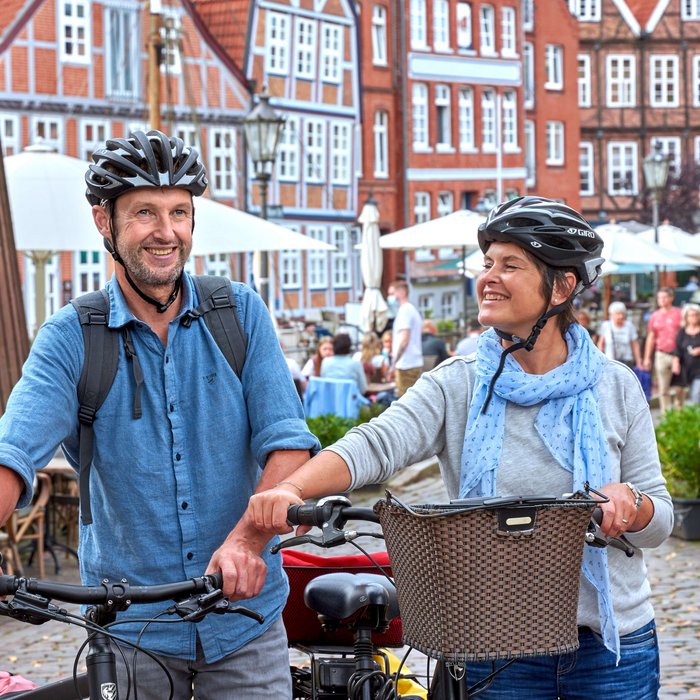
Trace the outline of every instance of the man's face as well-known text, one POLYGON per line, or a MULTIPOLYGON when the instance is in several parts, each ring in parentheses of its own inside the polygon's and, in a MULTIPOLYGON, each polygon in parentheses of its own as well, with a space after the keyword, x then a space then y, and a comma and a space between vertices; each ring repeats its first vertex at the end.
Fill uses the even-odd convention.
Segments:
POLYGON ((153 188, 148 187, 132 190, 122 195, 115 201, 113 234, 117 251, 122 258, 125 266, 136 283, 151 287, 172 286, 180 276, 191 251, 194 208, 191 193, 181 188, 153 188))
POLYGON ((664 308, 669 308, 672 304, 673 300, 673 296, 667 292, 663 291, 659 291, 657 294, 657 302, 659 307, 664 308))

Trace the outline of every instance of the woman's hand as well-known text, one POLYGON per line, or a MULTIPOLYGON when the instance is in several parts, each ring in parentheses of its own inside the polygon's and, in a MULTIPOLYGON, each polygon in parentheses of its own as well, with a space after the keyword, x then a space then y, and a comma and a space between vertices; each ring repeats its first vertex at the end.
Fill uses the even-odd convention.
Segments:
POLYGON ((249 516, 257 529, 270 535, 277 534, 285 534, 290 532, 294 529, 287 523, 287 510, 290 505, 300 505, 304 503, 297 493, 285 487, 285 484, 280 484, 274 488, 254 494, 249 500, 248 511, 249 516))
POLYGON ((598 490, 609 498, 609 502, 600 504, 600 508, 603 512, 603 519, 600 526, 603 534, 609 537, 618 537, 628 532, 636 532, 646 527, 654 513, 653 503, 648 496, 643 495, 642 504, 638 510, 636 506, 636 498, 626 483, 609 483, 598 490))
POLYGON ((672 364, 672 373, 675 375, 679 375, 681 371, 681 365, 680 358, 676 357, 673 357, 672 364))

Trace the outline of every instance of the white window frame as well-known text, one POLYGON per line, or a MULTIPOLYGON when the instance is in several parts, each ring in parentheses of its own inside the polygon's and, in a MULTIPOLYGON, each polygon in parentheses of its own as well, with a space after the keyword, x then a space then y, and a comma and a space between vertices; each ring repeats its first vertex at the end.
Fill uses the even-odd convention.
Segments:
POLYGON ((332 184, 346 185, 350 184, 351 178, 352 133, 352 125, 346 122, 332 121, 330 124, 330 133, 331 147, 330 151, 331 159, 331 180, 332 184))
POLYGON ((649 60, 649 96, 650 106, 654 108, 674 108, 679 106, 679 57, 675 55, 666 54, 662 55, 650 55, 649 60))
POLYGON ((202 153, 199 128, 191 124, 177 124, 174 131, 175 135, 184 141, 185 145, 196 148, 201 153, 202 153))
POLYGON ((445 319, 455 318, 457 315, 457 293, 454 291, 444 291, 441 296, 441 310, 442 318, 445 319))
POLYGON ((577 75, 578 97, 578 103, 579 107, 591 107, 591 56, 588 54, 579 54, 577 57, 577 75))
MULTIPOLYGON (((433 309, 433 302, 434 294, 419 294, 417 300, 419 313, 424 317, 428 314, 432 313, 433 309)), ((420 251, 416 251, 417 254, 420 251)))
POLYGON ((440 191, 437 196, 436 212, 438 217, 444 217, 454 212, 454 194, 450 191, 440 191))
POLYGON ((291 291, 300 290, 302 286, 302 256, 300 250, 290 250, 286 249, 280 251, 279 262, 279 270, 280 286, 283 291, 291 291))
POLYGON ((472 6, 470 2, 458 1, 456 7, 456 16, 457 46, 458 50, 465 51, 469 51, 473 50, 473 15, 472 6))
POLYGON ((580 186, 579 193, 583 196, 591 196, 595 194, 594 149, 593 143, 589 142, 580 142, 579 147, 579 168, 580 186))
POLYGON ((274 12, 268 10, 265 15, 265 52, 264 65, 266 73, 285 76, 289 74, 290 54, 289 48, 291 43, 290 29, 291 21, 290 15, 284 13, 274 12))
POLYGON ((529 32, 534 30, 534 17, 535 11, 534 0, 523 0, 521 12, 522 14, 522 25, 524 31, 529 32))
POLYGON ((693 107, 700 107, 700 55, 694 55, 692 62, 692 78, 693 100, 693 107))
POLYGON ((450 24, 449 20, 450 14, 449 0, 433 0, 433 49, 436 51, 448 51, 450 48, 450 24))
POLYGON ((532 42, 524 42, 523 47, 523 76, 524 84, 523 89, 524 109, 534 109, 536 92, 535 87, 535 71, 534 46, 532 42))
POLYGON ((410 45, 412 49, 423 49, 427 48, 427 11, 426 0, 410 0, 410 45))
POLYGON ((686 21, 689 20, 700 20, 700 0, 681 0, 681 18, 686 21))
POLYGON ((700 136, 694 136, 694 160, 696 164, 700 165, 700 136))
POLYGON ((435 86, 435 97, 436 125, 437 129, 436 140, 436 150, 441 151, 452 151, 451 102, 451 95, 450 86, 443 84, 439 84, 435 86))
POLYGON ((317 32, 318 26, 317 22, 306 18, 296 17, 295 23, 294 75, 298 78, 305 79, 314 79, 316 74, 316 66, 317 32))
POLYGON ((474 98, 474 90, 470 87, 461 87, 459 90, 458 107, 459 131, 459 150, 462 152, 472 152, 476 150, 475 145, 475 121, 474 98))
POLYGON ((526 172, 525 181, 526 187, 534 187, 536 184, 536 175, 537 171, 536 162, 536 139, 535 122, 531 120, 524 120, 524 144, 525 152, 524 163, 526 172))
POLYGON ((229 279, 232 277, 231 262, 231 255, 226 253, 216 253, 201 256, 203 273, 204 274, 222 277, 229 279))
MULTIPOLYGON (((326 290, 328 286, 329 269, 328 252, 324 250, 309 250, 307 253, 307 277, 309 290, 326 290)), ((309 225, 306 232, 308 237, 313 240, 328 243, 328 231, 327 226, 309 225)))
POLYGON ((669 175, 676 177, 680 176, 682 163, 681 142, 681 137, 653 137, 650 142, 650 146, 649 153, 654 153, 658 142, 661 146, 661 153, 667 157, 669 161, 669 175))
POLYGON ((324 120, 318 119, 306 119, 304 126, 305 141, 304 167, 305 181, 308 183, 324 183, 326 179, 326 124, 324 120))
POLYGON ((182 72, 182 60, 180 48, 182 33, 182 24, 181 15, 170 8, 163 8, 163 19, 161 29, 161 39, 163 47, 160 68, 162 73, 170 75, 180 75, 182 72))
POLYGON ((389 115, 387 111, 383 110, 377 110, 374 115, 373 133, 374 141, 374 170, 373 175, 377 178, 389 178, 389 115))
POLYGON ((634 107, 636 103, 636 56, 628 54, 611 54, 606 57, 606 107, 634 107))
POLYGON ((337 24, 326 22, 321 22, 320 29, 320 45, 321 62, 320 77, 323 82, 334 83, 340 83, 342 79, 343 67, 343 27, 337 24))
POLYGON ((516 11, 514 7, 507 6, 501 8, 501 55, 505 57, 513 57, 517 56, 516 11))
POLYGON ((546 153, 545 164, 549 166, 562 166, 565 162, 565 127, 564 122, 558 121, 546 121, 546 153))
POLYGON ((601 0, 569 0, 569 9, 577 18, 580 22, 597 22, 601 20, 601 0))
POLYGON ((238 188, 236 175, 237 171, 236 162, 237 136, 235 128, 217 127, 209 129, 209 160, 210 164, 209 173, 210 185, 213 195, 230 198, 236 197, 238 188))
POLYGON ((482 92, 481 102, 482 122, 482 150, 485 152, 495 152, 497 145, 497 118, 496 95, 494 89, 487 89, 482 92))
POLYGON ((101 289, 105 285, 107 280, 106 251, 91 251, 75 251, 73 254, 73 289, 72 294, 76 296, 101 289), (87 284, 83 284, 83 275, 86 278, 87 284), (85 262, 82 261, 84 255, 85 262))
POLYGON ((300 122, 298 117, 293 115, 287 115, 278 146, 276 162, 276 173, 278 181, 292 182, 296 183, 299 181, 300 167, 300 143, 299 126, 300 122))
POLYGON ((502 121, 503 125, 502 134, 502 145, 505 152, 516 152, 519 150, 518 135, 518 112, 517 95, 514 90, 504 90, 502 97, 502 121))
POLYGON ((79 157, 83 160, 88 161, 92 161, 92 155, 96 148, 104 145, 107 139, 111 138, 111 122, 108 120, 84 119, 79 122, 79 157))
POLYGON ((64 153, 64 121, 62 116, 46 116, 32 115, 30 125, 30 144, 41 143, 51 148, 55 149, 57 153, 64 153))
POLYGON ((423 83, 414 83, 412 87, 412 129, 413 151, 424 151, 429 150, 429 125, 428 102, 428 86, 423 83))
POLYGON ((59 31, 60 61, 66 63, 91 64, 91 3, 87 0, 62 0, 56 4, 59 17, 59 31))
POLYGON ((480 30, 480 50, 481 54, 491 56, 496 55, 495 28, 495 11, 492 5, 485 4, 480 6, 479 10, 480 30))
POLYGON ((105 6, 104 11, 105 33, 105 90, 106 96, 118 99, 133 100, 141 97, 140 67, 140 49, 141 45, 140 28, 140 7, 131 5, 122 7, 118 6, 105 6))
POLYGON ((609 195, 620 195, 633 196, 637 195, 639 190, 638 173, 638 147, 636 142, 625 141, 621 142, 608 142, 607 147, 607 164, 608 180, 607 187, 609 195), (630 184, 629 188, 624 187, 625 184, 630 184), (626 177, 622 178, 623 171, 626 177))
POLYGON ((0 113, 0 137, 2 141, 3 156, 15 155, 19 153, 21 149, 20 119, 18 115, 7 113, 0 113), (8 126, 10 126, 9 131, 12 133, 8 133, 8 126))
POLYGON ((332 286, 334 290, 343 289, 349 289, 352 287, 351 254, 351 233, 346 226, 335 225, 331 227, 331 241, 337 250, 331 253, 332 286))
POLYGON ((388 66, 387 35, 387 8, 382 5, 374 5, 372 12, 372 57, 373 65, 384 66, 388 66))
POLYGON ((545 48, 545 89, 550 90, 563 90, 564 61, 563 48, 561 45, 553 44, 547 44, 545 48))
POLYGON ((430 220, 431 216, 431 211, 430 192, 415 192, 414 197, 414 205, 413 210, 414 220, 414 224, 424 223, 430 220))

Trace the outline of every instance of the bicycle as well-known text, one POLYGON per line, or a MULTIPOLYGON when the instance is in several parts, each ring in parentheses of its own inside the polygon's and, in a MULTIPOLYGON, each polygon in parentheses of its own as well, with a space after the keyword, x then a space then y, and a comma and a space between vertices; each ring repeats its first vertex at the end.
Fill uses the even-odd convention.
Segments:
MULTIPOLYGON (((118 641, 153 658, 163 669, 168 680, 171 699, 174 687, 167 671, 152 654, 135 643, 125 639, 111 630, 119 624, 117 613, 135 604, 175 601, 162 614, 176 615, 183 622, 198 622, 209 614, 241 614, 262 623, 264 619, 259 613, 229 602, 223 597, 221 573, 217 573, 174 583, 151 585, 130 585, 125 578, 115 583, 104 579, 99 586, 82 586, 7 575, 0 576, 0 596, 12 596, 7 600, 0 600, 0 614, 31 624, 39 625, 50 620, 79 625, 87 629, 88 637, 76 656, 72 677, 31 690, 8 694, 3 697, 26 700, 117 700, 120 696, 117 684, 116 658, 110 640, 118 641), (51 600, 88 605, 84 616, 74 615, 53 604, 51 600), (86 659, 87 673, 77 674, 78 659, 86 645, 89 649, 86 659)), ((129 669, 125 653, 121 650, 127 670, 128 686, 125 697, 129 698, 134 672, 129 669)), ((158 621, 154 618, 145 624, 158 621)))
MULTIPOLYGON (((332 636, 338 630, 350 631, 353 642, 339 645, 319 643, 316 638, 306 642, 302 633, 290 645, 308 656, 309 667, 292 667, 295 700, 329 700, 334 697, 355 700, 392 700, 396 698, 427 698, 431 700, 465 700, 486 689, 497 672, 473 687, 468 686, 465 668, 469 656, 450 662, 449 656, 424 641, 424 627, 432 625, 432 620, 416 620, 416 606, 425 605, 425 598, 416 597, 412 567, 402 571, 401 541, 406 534, 393 532, 387 542, 390 558, 395 567, 396 583, 386 567, 361 548, 378 573, 348 573, 345 559, 326 558, 327 568, 339 567, 338 573, 326 573, 311 579, 304 591, 304 601, 317 615, 324 630, 332 636), (403 646, 386 630, 398 620, 399 608, 410 629, 403 628, 407 643, 436 660, 434 672, 427 671, 423 685, 416 691, 416 676, 402 674, 403 659, 396 669, 390 667, 390 655, 380 648, 388 639, 391 646, 403 646), (401 683, 410 680, 408 694, 399 694, 401 683)), ((538 509, 565 510, 569 507, 580 507, 576 519, 583 527, 568 528, 577 537, 594 547, 615 546, 631 557, 635 552, 624 539, 606 538, 599 529, 601 512, 597 505, 607 499, 596 492, 600 500, 579 494, 561 498, 497 498, 458 502, 442 508, 451 514, 494 513, 502 530, 524 541, 533 529, 538 509)), ((324 548, 332 548, 366 535, 376 537, 377 533, 363 533, 345 527, 352 520, 381 523, 387 534, 387 502, 381 500, 372 508, 354 507, 345 496, 331 496, 312 504, 289 507, 288 524, 320 527, 321 535, 308 534, 283 540, 273 551, 308 543, 324 548)), ((569 582, 568 628, 577 636, 575 616, 581 556, 569 569, 579 569, 569 582)), ((499 658, 510 658, 508 665, 524 655, 523 650, 511 649, 504 655, 499 649, 499 658)), ((563 645, 570 651, 577 647, 570 635, 563 645)), ((399 504, 407 512, 435 507, 409 507, 399 504)), ((291 597, 298 604, 299 594, 292 585, 291 597)), ((483 629, 478 629, 476 646, 482 642, 483 629)), ((387 492, 387 501, 401 503, 387 492)), ((435 519, 441 516, 440 512, 426 515, 435 519)), ((288 634, 292 636, 289 622, 285 618, 288 634)), ((427 616, 435 614, 431 607, 427 616)))

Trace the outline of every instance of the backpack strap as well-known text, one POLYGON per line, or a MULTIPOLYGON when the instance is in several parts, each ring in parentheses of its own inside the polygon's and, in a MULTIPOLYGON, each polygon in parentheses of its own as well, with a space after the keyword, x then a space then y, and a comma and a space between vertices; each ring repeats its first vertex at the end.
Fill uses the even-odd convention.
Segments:
POLYGON ((100 290, 82 296, 71 301, 78 314, 83 333, 84 347, 84 362, 77 390, 79 403, 80 441, 79 461, 80 465, 79 481, 81 516, 84 524, 92 524, 89 490, 89 479, 94 447, 94 435, 93 424, 97 412, 111 389, 116 374, 119 355, 119 334, 109 328, 109 299, 105 290, 100 290))
POLYGON ((202 318, 227 361, 240 380, 246 356, 247 342, 245 334, 241 325, 231 287, 230 281, 223 277, 200 275, 192 277, 200 304, 196 308, 184 314, 181 321, 184 326, 189 327, 193 321, 202 318))

